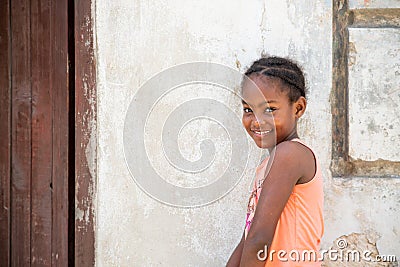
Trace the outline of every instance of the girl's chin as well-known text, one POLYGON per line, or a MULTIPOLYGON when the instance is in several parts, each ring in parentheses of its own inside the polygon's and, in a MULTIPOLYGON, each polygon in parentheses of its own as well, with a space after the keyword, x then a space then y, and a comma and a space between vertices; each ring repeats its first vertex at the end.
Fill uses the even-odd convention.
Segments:
POLYGON ((265 149, 269 149, 275 147, 276 143, 273 141, 269 141, 265 140, 265 141, 258 140, 254 140, 256 145, 260 148, 265 149))
POLYGON ((248 131, 248 132, 250 136, 258 147, 264 149, 269 149, 275 147, 276 143, 276 141, 275 134, 271 133, 271 134, 265 136, 261 136, 250 131, 248 131))

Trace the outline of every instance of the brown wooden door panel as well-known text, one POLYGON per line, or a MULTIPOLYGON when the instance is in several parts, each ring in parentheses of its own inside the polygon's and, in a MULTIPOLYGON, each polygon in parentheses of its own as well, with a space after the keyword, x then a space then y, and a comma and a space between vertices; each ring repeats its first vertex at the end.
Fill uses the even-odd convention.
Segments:
MULTIPOLYGON (((74 116, 74 109, 70 107, 69 103, 70 89, 73 95, 74 84, 69 83, 70 79, 69 75, 74 76, 74 71, 69 72, 68 63, 68 1, 64 0, 62 1, 52 0, 52 6, 51 19, 53 27, 52 36, 52 65, 53 117, 53 149, 52 188, 53 192, 52 205, 53 214, 52 218, 53 222, 52 233, 52 266, 64 266, 68 261, 68 235, 74 235, 73 228, 69 231, 68 222, 69 216, 74 217, 74 209, 71 209, 72 213, 68 215, 69 205, 73 205, 74 194, 71 198, 68 202, 69 186, 74 191, 74 165, 69 163, 69 149, 75 142, 74 138, 69 136, 70 127, 72 131, 75 129, 73 122, 68 119, 74 116)), ((74 46, 74 42, 69 45, 74 46)), ((75 260, 71 258, 72 263, 75 260)))
POLYGON ((75 140, 69 140, 70 118, 74 116, 74 110, 69 108, 69 98, 70 94, 68 64, 68 0, 14 0, 12 1, 1 1, 0 57, 1 71, 0 77, 1 93, 1 163, 1 201, 0 237, 2 249, 0 259, 0 266, 52 266, 68 266, 68 235, 74 233, 68 225, 69 213, 69 186, 74 187, 74 178, 69 176, 69 144, 75 140))
POLYGON ((51 256, 52 220, 52 169, 53 165, 52 158, 52 127, 53 115, 52 113, 53 95, 51 75, 51 32, 50 28, 51 22, 49 14, 51 8, 50 1, 32 1, 31 6, 31 39, 32 93, 32 163, 32 185, 31 190, 32 194, 31 203, 31 263, 35 266, 42 265, 49 266, 51 263, 51 256))
POLYGON ((28 0, 11 1, 11 63, 11 93, 12 97, 11 128, 12 146, 11 165, 11 261, 12 266, 25 266, 30 263, 30 255, 31 249, 30 245, 31 231, 31 126, 32 122, 31 111, 31 76, 30 37, 30 4, 28 0))
POLYGON ((11 82, 11 77, 10 40, 9 1, 0 1, 0 246, 1 250, 0 255, 0 266, 8 266, 10 262, 10 194, 10 184, 11 160, 11 120, 11 90, 10 86, 11 82))
POLYGON ((94 210, 93 201, 95 192, 96 158, 96 148, 89 145, 96 136, 96 98, 94 42, 92 16, 92 1, 68 0, 0 0, 0 259, 0 266, 51 266, 64 266, 68 265, 87 266, 94 265, 94 210), (84 213, 84 220, 75 217, 75 207, 84 213), (87 153, 91 154, 93 161, 88 162, 87 153))

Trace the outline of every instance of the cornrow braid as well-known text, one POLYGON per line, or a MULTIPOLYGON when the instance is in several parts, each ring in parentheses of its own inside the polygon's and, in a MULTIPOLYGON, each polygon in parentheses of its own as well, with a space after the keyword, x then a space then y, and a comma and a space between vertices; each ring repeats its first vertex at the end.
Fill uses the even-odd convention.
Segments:
POLYGON ((295 63, 291 60, 279 57, 266 57, 255 61, 245 73, 245 76, 249 77, 254 74, 259 75, 264 75, 270 77, 274 77, 278 78, 286 84, 289 90, 288 94, 290 102, 294 102, 300 98, 301 96, 306 97, 306 93, 305 80, 303 73, 300 67, 295 63))

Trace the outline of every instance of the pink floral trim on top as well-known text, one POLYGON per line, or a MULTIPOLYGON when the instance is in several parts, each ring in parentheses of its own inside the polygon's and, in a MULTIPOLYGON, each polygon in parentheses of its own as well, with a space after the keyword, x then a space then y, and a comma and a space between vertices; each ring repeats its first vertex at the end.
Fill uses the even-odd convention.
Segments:
POLYGON ((251 226, 252 221, 254 217, 255 212, 259 197, 261 192, 262 186, 264 179, 265 170, 269 157, 267 157, 259 166, 256 171, 256 175, 252 191, 249 198, 247 209, 246 221, 245 230, 245 239, 246 239, 251 226))

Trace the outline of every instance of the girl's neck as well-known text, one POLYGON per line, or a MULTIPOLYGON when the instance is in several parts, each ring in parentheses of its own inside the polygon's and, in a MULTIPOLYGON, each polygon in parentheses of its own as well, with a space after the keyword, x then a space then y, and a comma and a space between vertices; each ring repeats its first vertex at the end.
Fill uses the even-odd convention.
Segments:
POLYGON ((294 139, 298 139, 299 137, 297 131, 297 129, 294 129, 293 131, 282 140, 278 143, 275 145, 277 145, 282 142, 286 141, 290 141, 294 139))

